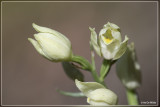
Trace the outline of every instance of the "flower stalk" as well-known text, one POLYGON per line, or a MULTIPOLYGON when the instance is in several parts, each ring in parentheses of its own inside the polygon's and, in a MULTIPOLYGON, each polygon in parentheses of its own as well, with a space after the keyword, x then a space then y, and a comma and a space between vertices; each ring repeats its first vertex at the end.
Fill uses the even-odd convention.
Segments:
POLYGON ((96 71, 95 62, 94 53, 91 49, 91 54, 92 68, 91 73, 95 81, 105 86, 105 85, 104 81, 101 81, 99 75, 98 77, 98 73, 96 71))
POLYGON ((104 58, 103 63, 101 67, 100 74, 100 80, 103 81, 104 81, 105 78, 109 72, 111 67, 111 60, 105 60, 104 58))
POLYGON ((138 105, 138 97, 135 91, 136 90, 132 90, 126 89, 127 96, 128 104, 131 105, 138 105))

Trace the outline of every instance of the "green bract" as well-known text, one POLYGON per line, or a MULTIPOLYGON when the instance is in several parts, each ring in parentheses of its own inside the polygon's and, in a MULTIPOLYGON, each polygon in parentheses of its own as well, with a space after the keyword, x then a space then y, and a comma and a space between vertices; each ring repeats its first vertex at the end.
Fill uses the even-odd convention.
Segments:
POLYGON ((52 61, 56 61, 54 62, 61 61, 65 61, 70 60, 70 59, 72 55, 71 43, 70 42, 68 38, 67 38, 62 34, 56 31, 49 28, 39 26, 33 23, 33 28, 38 32, 39 32, 38 34, 34 34, 34 36, 36 40, 32 39, 33 38, 28 38, 28 39, 33 45, 40 54, 46 58, 52 61))
POLYGON ((95 29, 90 28, 91 34, 91 43, 95 51, 98 55, 103 57, 104 58, 108 60, 115 60, 121 57, 125 52, 127 48, 128 37, 126 36, 125 35, 125 39, 122 43, 121 38, 120 28, 116 25, 112 23, 109 23, 108 21, 108 23, 104 25, 103 30, 102 28, 99 34, 99 38, 97 38, 97 33, 96 35, 95 29))
POLYGON ((76 85, 83 94, 88 97, 87 102, 92 105, 101 106, 112 105, 116 105, 117 103, 117 95, 113 92, 111 90, 107 89, 102 85, 96 82, 83 82, 76 80, 75 81, 76 85))
POLYGON ((128 45, 128 48, 126 52, 118 61, 116 65, 116 68, 117 74, 120 79, 126 88, 131 90, 135 89, 140 86, 141 82, 141 79, 140 66, 137 60, 134 46, 134 43, 130 43, 132 44, 128 45))
POLYGON ((79 69, 78 69, 70 63, 68 62, 62 62, 62 65, 65 72, 68 77, 74 81, 76 79, 81 80, 79 81, 84 81, 84 77, 82 73, 81 73, 79 69))

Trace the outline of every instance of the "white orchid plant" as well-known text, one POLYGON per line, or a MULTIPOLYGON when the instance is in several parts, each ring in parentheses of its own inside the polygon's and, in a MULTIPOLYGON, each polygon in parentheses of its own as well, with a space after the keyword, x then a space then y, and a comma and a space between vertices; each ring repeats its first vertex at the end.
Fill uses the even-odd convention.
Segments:
POLYGON ((61 94, 74 97, 87 97, 87 102, 91 105, 101 106, 112 105, 118 105, 118 97, 116 93, 107 88, 107 84, 104 81, 109 72, 112 65, 116 63, 116 72, 118 77, 121 81, 124 86, 125 86, 127 94, 128 102, 129 105, 138 105, 138 97, 136 93, 136 89, 141 85, 141 79, 140 66, 138 63, 133 42, 128 46, 128 38, 126 35, 124 40, 122 41, 120 29, 117 25, 109 22, 104 25, 100 31, 98 36, 94 28, 89 27, 91 34, 90 46, 91 56, 91 63, 86 59, 84 57, 73 54, 72 50, 72 46, 70 40, 65 36, 57 31, 51 29, 46 27, 39 26, 33 23, 33 28, 39 33, 34 34, 35 40, 29 37, 28 39, 32 44, 40 55, 53 62, 61 62, 63 67, 66 74, 70 79, 74 80, 76 85, 81 92, 68 92, 60 90, 56 90, 61 94), (100 58, 104 58, 101 67, 99 74, 96 70, 94 55, 94 50, 100 58), (84 77, 81 71, 81 69, 88 71, 93 76, 94 82, 85 82, 84 77))

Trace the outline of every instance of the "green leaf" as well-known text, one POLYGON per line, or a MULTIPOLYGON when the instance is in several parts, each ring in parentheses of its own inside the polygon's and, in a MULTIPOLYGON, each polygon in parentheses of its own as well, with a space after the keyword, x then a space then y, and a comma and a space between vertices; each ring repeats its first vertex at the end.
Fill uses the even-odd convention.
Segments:
POLYGON ((58 92, 63 95, 67 96, 76 97, 84 97, 85 95, 81 92, 69 92, 63 91, 59 89, 57 89, 57 93, 58 92))
POLYGON ((84 77, 82 73, 74 66, 70 63, 68 62, 62 62, 62 65, 64 70, 68 77, 72 79, 73 80, 77 79, 81 81, 84 81, 84 77))

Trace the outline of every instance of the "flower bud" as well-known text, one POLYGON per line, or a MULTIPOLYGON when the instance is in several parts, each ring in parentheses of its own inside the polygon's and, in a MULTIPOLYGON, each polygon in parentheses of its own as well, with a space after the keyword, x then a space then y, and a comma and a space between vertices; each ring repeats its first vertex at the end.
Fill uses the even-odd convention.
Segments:
POLYGON ((32 39, 33 38, 28 38, 28 39, 36 49, 38 52, 40 54, 46 58, 52 61, 58 62, 59 61, 65 61, 70 60, 70 59, 72 55, 71 43, 70 42, 64 35, 56 31, 49 28, 39 26, 33 23, 33 28, 40 33, 34 34, 34 36, 36 40, 32 39))
POLYGON ((100 48, 98 42, 97 35, 95 31, 95 28, 93 28, 89 27, 89 28, 91 32, 91 41, 90 42, 94 49, 96 53, 100 56, 101 56, 101 53, 100 48))
POLYGON ((129 45, 128 46, 126 53, 120 58, 116 64, 116 68, 117 74, 120 79, 125 87, 128 89, 133 90, 140 86, 141 82, 141 80, 140 65, 138 63, 135 51, 134 44, 135 43, 132 43, 129 45))
POLYGON ((88 97, 87 100, 88 103, 95 106, 101 106, 112 105, 116 105, 117 103, 117 95, 113 92, 111 90, 107 89, 102 85, 96 82, 83 82, 76 80, 75 81, 76 85, 83 94, 88 97))
POLYGON ((108 23, 104 25, 103 30, 102 28, 99 34, 99 39, 97 39, 97 35, 95 31, 93 31, 95 30, 90 28, 91 32, 91 43, 94 49, 99 56, 104 56, 102 57, 108 60, 115 60, 121 57, 125 52, 127 48, 128 37, 126 36, 125 35, 125 39, 122 43, 121 41, 121 37, 120 28, 116 25, 112 23, 108 22, 108 23))

